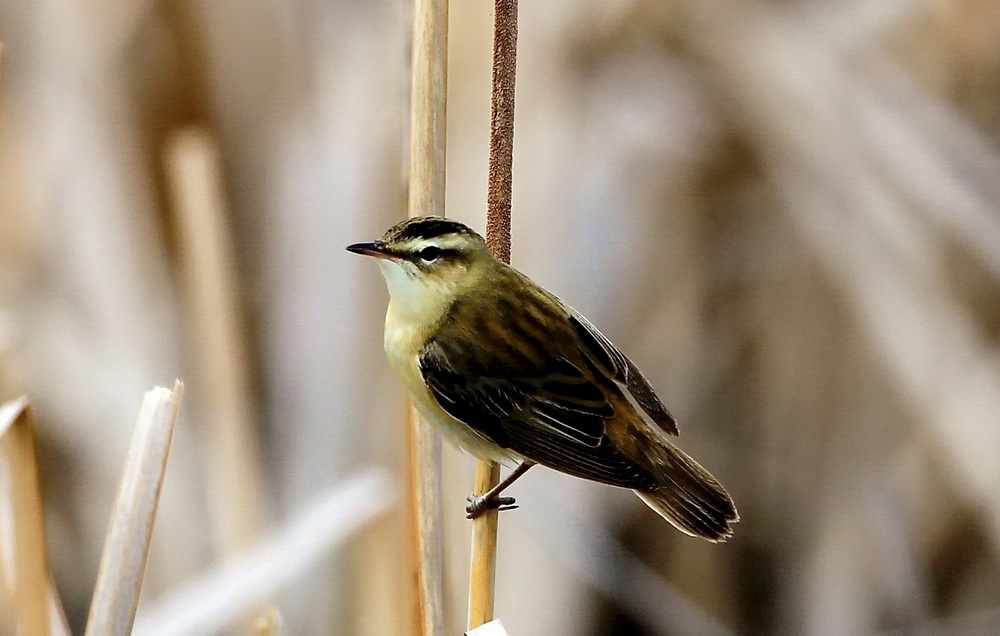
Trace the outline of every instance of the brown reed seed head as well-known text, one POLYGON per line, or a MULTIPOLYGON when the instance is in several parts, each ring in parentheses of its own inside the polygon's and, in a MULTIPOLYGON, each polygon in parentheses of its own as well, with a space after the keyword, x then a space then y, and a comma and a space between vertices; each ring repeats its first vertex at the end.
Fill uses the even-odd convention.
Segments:
POLYGON ((491 122, 486 240, 495 256, 506 263, 510 262, 511 231, 510 227, 512 180, 517 32, 517 0, 496 0, 494 16, 495 35, 493 57, 493 88, 491 106, 491 122))

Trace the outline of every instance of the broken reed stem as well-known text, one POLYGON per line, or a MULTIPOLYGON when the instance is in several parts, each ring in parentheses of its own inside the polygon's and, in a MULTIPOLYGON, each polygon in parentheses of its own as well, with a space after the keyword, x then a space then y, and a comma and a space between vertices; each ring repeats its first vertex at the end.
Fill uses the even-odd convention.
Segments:
MULTIPOLYGON (((488 197, 486 240, 495 256, 505 262, 510 263, 512 178, 517 27, 517 0, 495 0, 488 197)), ((493 619, 494 609, 498 519, 498 511, 492 510, 474 520, 469 596, 468 628, 473 629, 493 619)), ((477 464, 474 494, 482 495, 499 482, 501 468, 494 462, 481 461, 477 464)))
POLYGON ((158 502, 184 385, 177 380, 172 391, 161 387, 148 391, 144 396, 128 452, 105 543, 86 629, 85 636, 127 636, 131 633, 142 584, 158 502))
POLYGON ((17 634, 28 636, 48 636, 50 632, 50 585, 45 544, 44 518, 38 480, 35 428, 30 406, 23 397, 0 408, 0 467, 9 481, 3 485, 4 505, 8 506, 12 526, 8 535, 4 537, 4 581, 13 610, 17 634))
MULTIPOLYGON (((413 22, 408 216, 445 215, 447 61, 448 39, 448 0, 415 0, 413 22)), ((412 404, 407 405, 409 453, 408 463, 411 558, 415 581, 414 633, 424 636, 435 636, 444 632, 444 587, 441 443, 439 436, 420 418, 412 404)))

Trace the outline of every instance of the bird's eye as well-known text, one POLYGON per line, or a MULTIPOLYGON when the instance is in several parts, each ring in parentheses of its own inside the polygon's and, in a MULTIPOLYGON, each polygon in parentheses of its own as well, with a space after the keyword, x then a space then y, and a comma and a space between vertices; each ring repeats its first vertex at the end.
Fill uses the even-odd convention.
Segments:
POLYGON ((438 258, 440 254, 441 250, 437 247, 433 246, 429 246, 417 252, 417 256, 422 260, 429 262, 434 260, 438 258))

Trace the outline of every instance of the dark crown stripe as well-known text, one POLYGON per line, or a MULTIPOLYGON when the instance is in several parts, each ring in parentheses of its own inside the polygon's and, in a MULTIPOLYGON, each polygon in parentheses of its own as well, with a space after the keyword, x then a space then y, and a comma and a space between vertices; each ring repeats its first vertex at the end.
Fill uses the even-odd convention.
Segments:
POLYGON ((387 242, 414 239, 430 239, 449 234, 463 234, 477 236, 475 232, 462 223, 441 217, 416 217, 405 221, 389 229, 383 239, 387 242))

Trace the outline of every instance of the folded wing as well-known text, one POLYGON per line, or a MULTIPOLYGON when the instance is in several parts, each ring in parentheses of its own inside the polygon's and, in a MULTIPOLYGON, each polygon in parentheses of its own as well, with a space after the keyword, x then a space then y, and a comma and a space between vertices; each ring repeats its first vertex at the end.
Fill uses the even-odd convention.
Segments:
POLYGON ((528 357, 521 355, 491 355, 489 361, 483 362, 477 341, 443 328, 421 351, 419 362, 424 381, 444 410, 499 446, 510 449, 531 460, 572 475, 626 488, 652 488, 657 482, 653 475, 620 452, 607 437, 605 422, 616 414, 606 393, 609 389, 593 382, 585 371, 565 357, 528 357))

